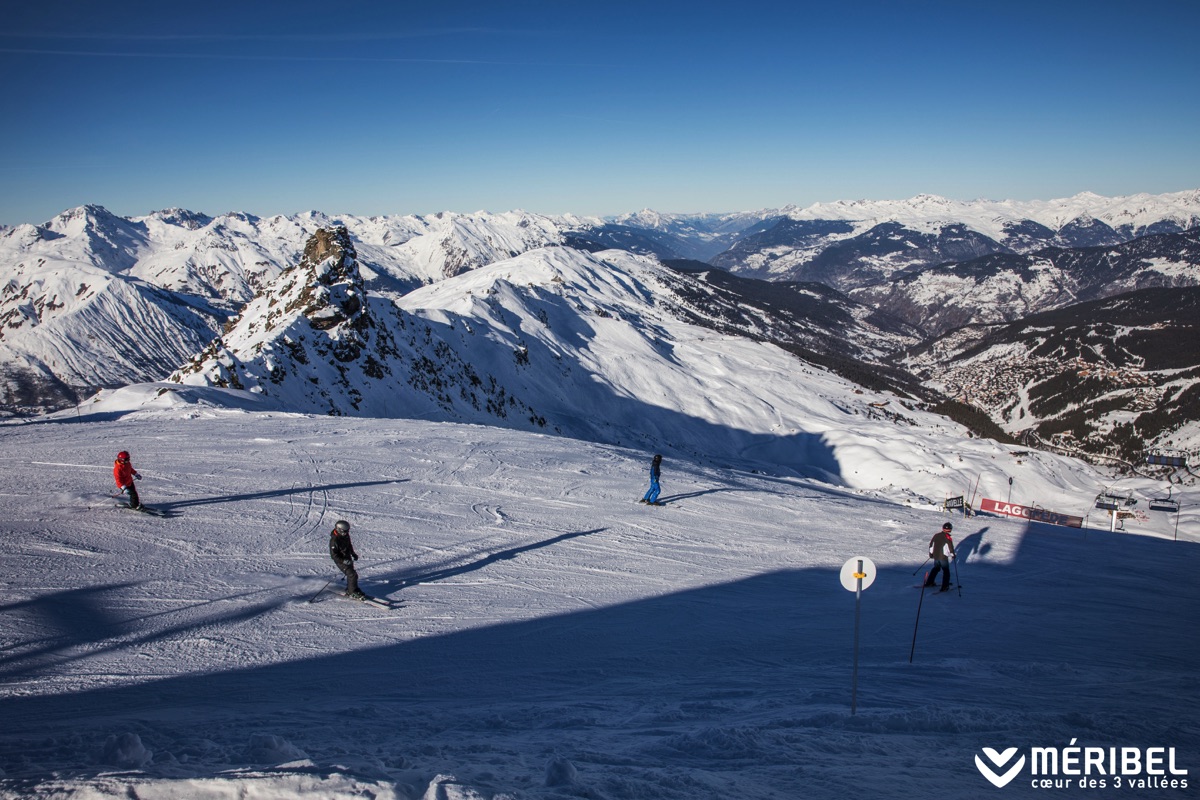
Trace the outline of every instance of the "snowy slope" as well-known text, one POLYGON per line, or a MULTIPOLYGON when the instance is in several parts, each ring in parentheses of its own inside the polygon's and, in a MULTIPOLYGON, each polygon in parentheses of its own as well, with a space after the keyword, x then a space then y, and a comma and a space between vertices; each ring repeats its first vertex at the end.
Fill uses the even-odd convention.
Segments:
POLYGON ((73 404, 97 388, 163 378, 214 336, 231 311, 250 297, 264 276, 276 274, 290 247, 272 253, 260 233, 232 232, 235 215, 215 220, 175 209, 135 221, 117 217, 98 207, 89 206, 65 212, 41 227, 22 225, 0 236, 0 354, 5 365, 6 410, 24 412, 73 404))
MULTIPOLYGON (((107 393, 82 414, 0 426, 0 453, 11 468, 0 503, 5 532, 0 630, 0 796, 8 798, 429 798, 548 800, 567 797, 714 800, 774 798, 1081 797, 1099 790, 1032 788, 1029 763, 1006 789, 995 789, 974 765, 985 749, 1078 748, 1171 748, 1177 789, 1115 791, 1111 775, 1101 796, 1193 796, 1200 755, 1195 682, 1200 646, 1187 632, 1200 612, 1200 595, 1190 577, 1200 565, 1200 519, 1189 487, 1177 536, 1169 515, 1128 520, 1131 533, 1110 534, 1095 511, 1085 531, 1003 518, 955 518, 960 589, 922 596, 916 589, 928 538, 945 518, 928 507, 898 503, 903 491, 873 492, 666 457, 663 508, 640 506, 647 452, 489 426, 301 415, 255 409, 250 393, 183 387, 161 394, 151 386, 107 393), (343 600, 322 586, 336 574, 324 550, 328 531, 339 517, 351 521, 364 589, 400 605, 392 611, 343 600), (121 447, 132 451, 143 499, 166 513, 161 519, 113 508, 108 465, 121 447), (856 555, 873 558, 879 573, 862 598, 856 713, 850 713, 856 601, 838 582, 841 565, 856 555)), ((966 459, 942 475, 947 488, 984 482, 979 494, 1028 502, 1054 497, 1058 510, 1086 512, 1095 485, 1112 480, 1068 459, 992 457, 954 435, 886 425, 858 443, 863 482, 884 483, 920 434, 966 459)), ((1145 499, 1162 487, 1125 479, 1111 486, 1145 499)))
POLYGON ((38 259, 36 265, 21 264, 9 272, 9 282, 0 291, 0 362, 5 380, 4 407, 27 411, 73 404, 95 389, 164 377, 214 336, 226 314, 201 298, 174 294, 147 283, 94 266, 38 259))
POLYGON ((212 219, 176 208, 136 219, 146 230, 146 252, 130 270, 130 274, 172 291, 203 296, 222 301, 235 311, 287 265, 294 262, 307 236, 324 221, 302 216, 294 218, 276 217, 261 219, 247 214, 229 213, 212 219))

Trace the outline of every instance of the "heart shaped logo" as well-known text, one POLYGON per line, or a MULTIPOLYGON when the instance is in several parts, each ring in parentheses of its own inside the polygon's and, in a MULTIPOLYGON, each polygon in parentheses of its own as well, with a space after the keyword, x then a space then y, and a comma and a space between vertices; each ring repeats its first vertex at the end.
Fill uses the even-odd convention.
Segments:
POLYGON ((975 763, 981 774, 997 787, 1002 788, 1012 781, 1025 765, 1025 756, 1023 755, 1005 772, 1001 774, 998 770, 1003 770, 1019 748, 1012 747, 1000 752, 985 746, 982 750, 996 768, 997 772, 977 754, 975 758, 975 763))

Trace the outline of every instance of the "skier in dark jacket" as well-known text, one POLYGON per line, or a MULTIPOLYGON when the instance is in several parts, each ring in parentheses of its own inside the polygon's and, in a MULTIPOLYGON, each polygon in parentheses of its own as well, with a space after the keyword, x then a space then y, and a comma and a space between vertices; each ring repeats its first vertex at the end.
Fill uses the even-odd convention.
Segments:
POLYGON ((658 504, 658 498, 661 490, 659 482, 661 475, 661 468, 662 456, 659 454, 655 454, 652 460, 650 471, 650 487, 640 502, 651 504, 658 504))
POLYGON ((345 575, 347 583, 346 596, 358 599, 365 597, 358 587, 358 575, 353 562, 357 561, 359 557, 354 548, 349 533, 349 523, 345 520, 338 520, 331 532, 329 544, 329 551, 331 557, 341 572, 345 575))
POLYGON ((929 573, 924 585, 928 587, 934 587, 939 570, 943 572, 940 591, 944 592, 949 590, 950 582, 950 562, 955 556, 955 551, 952 539, 952 524, 948 522, 942 526, 942 530, 933 536, 929 545, 929 554, 935 563, 933 570, 929 573))

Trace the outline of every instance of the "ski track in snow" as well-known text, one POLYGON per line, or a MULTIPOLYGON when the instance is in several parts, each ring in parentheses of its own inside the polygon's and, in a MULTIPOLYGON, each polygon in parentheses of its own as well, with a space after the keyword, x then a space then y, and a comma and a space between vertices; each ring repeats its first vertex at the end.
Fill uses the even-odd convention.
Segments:
MULTIPOLYGON (((10 465, 8 490, 1 498, 6 545, 0 553, 0 719, 0 797, 609 798, 1079 797, 1124 795, 987 784, 972 761, 982 748, 1087 745, 1177 748, 1181 765, 1200 777, 1197 617, 1197 515, 1184 516, 1180 540, 1023 524, 1013 519, 956 517, 959 589, 941 597, 914 591, 928 539, 944 516, 841 487, 666 459, 662 508, 641 506, 647 456, 641 451, 469 425, 209 411, 195 414, 145 412, 97 422, 44 421, 0 426, 0 450, 10 465), (344 600, 325 547, 328 530, 338 518, 350 519, 364 590, 402 605, 394 610, 344 600), (854 598, 837 580, 842 563, 859 554, 873 558, 880 574, 863 596, 857 714, 849 714, 854 598), (157 519, 118 508, 108 495, 110 457, 121 447, 133 452, 144 501, 167 515, 157 519)), ((1139 795, 1186 797, 1195 789, 1139 795)))

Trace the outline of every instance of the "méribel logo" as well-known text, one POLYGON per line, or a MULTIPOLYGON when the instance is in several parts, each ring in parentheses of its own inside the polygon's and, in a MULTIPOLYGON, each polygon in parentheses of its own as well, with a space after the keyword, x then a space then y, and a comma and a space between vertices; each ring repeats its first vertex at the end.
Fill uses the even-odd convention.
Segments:
POLYGON ((1002 752, 998 752, 990 747, 982 747, 983 752, 997 769, 995 770, 978 755, 975 756, 975 763, 981 774, 997 787, 1002 788, 1012 781, 1025 765, 1026 759, 1024 755, 1017 759, 1008 770, 1001 773, 1019 749, 1015 747, 1010 747, 1002 752))

